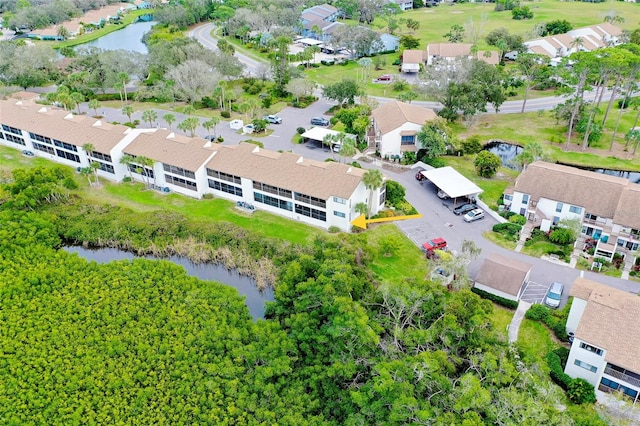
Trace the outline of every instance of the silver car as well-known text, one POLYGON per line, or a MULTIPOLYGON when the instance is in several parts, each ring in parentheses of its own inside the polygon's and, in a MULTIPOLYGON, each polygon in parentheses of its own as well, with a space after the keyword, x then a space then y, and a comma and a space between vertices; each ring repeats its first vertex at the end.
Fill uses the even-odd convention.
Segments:
POLYGON ((545 299, 545 304, 550 307, 555 309, 559 307, 561 300, 564 288, 563 284, 559 282, 553 282, 550 287, 548 291, 547 295, 545 299))
POLYGON ((484 217, 484 211, 480 209, 474 209, 465 214, 463 218, 465 222, 471 222, 485 218, 484 217))

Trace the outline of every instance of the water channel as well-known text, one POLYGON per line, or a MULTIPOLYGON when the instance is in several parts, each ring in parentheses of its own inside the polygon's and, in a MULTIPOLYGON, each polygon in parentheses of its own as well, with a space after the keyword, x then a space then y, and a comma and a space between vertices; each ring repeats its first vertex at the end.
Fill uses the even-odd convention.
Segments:
MULTIPOLYGON (((177 256, 173 256, 165 259, 185 268, 188 275, 204 280, 215 281, 235 288, 239 294, 245 296, 245 302, 249 310, 252 317, 256 320, 264 317, 265 302, 274 300, 273 289, 268 289, 263 291, 259 291, 254 280, 246 276, 241 275, 235 271, 226 269, 223 265, 207 263, 199 264, 195 264, 186 258, 177 256)), ((112 248, 90 249, 78 246, 63 247, 65 251, 78 254, 82 258, 95 261, 99 263, 106 263, 115 260, 133 259, 137 257, 132 253, 117 249, 112 248)), ((143 256, 148 259, 159 260, 159 258, 151 256, 143 256)))
POLYGON ((124 50, 146 54, 148 51, 147 47, 142 41, 143 35, 150 30, 152 26, 157 23, 153 21, 149 22, 139 21, 128 25, 122 29, 107 34, 97 39, 77 46, 77 48, 85 48, 92 47, 99 48, 103 50, 124 50))
MULTIPOLYGON (((519 146, 503 142, 492 141, 483 148, 497 155, 501 158, 503 165, 515 170, 519 170, 521 168, 513 163, 513 159, 522 152, 523 148, 519 146)), ((559 163, 560 164, 581 169, 629 179, 633 183, 640 184, 640 172, 615 170, 598 168, 581 167, 569 164, 559 163)))

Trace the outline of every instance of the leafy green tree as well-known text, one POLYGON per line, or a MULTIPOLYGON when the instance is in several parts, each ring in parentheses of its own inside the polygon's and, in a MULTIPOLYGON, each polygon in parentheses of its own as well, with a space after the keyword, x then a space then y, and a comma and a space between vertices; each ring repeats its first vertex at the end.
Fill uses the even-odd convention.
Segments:
POLYGON ((489 178, 493 177, 496 173, 498 169, 501 165, 501 161, 500 157, 488 151, 482 151, 477 154, 474 164, 477 174, 482 177, 489 178))
POLYGON ((224 38, 221 38, 217 40, 217 46, 220 51, 224 53, 230 55, 234 55, 235 53, 235 47, 224 38))
POLYGON ((323 89, 323 96, 328 99, 338 102, 341 106, 346 105, 355 105, 355 98, 359 96, 363 93, 357 82, 351 79, 347 79, 345 78, 339 82, 325 86, 323 89))
POLYGON ((405 49, 415 49, 419 48, 420 44, 420 39, 410 34, 404 34, 400 36, 399 44, 405 49))
POLYGON ((431 158, 442 156, 447 152, 447 148, 452 142, 452 132, 444 119, 439 118, 426 122, 416 136, 419 144, 419 149, 424 150, 426 157, 431 158))
POLYGON ((511 51, 524 52, 525 50, 522 37, 518 35, 513 35, 505 28, 499 28, 492 31, 486 36, 485 41, 491 46, 497 47, 500 51, 500 57, 501 63, 504 59, 504 53, 511 51))
POLYGON ((527 6, 518 6, 520 7, 515 7, 512 11, 512 19, 517 20, 521 20, 532 19, 534 15, 530 8, 527 6))
POLYGON ((516 60, 516 67, 518 75, 524 83, 525 87, 525 92, 521 110, 521 113, 524 113, 526 105, 528 99, 529 91, 534 84, 536 78, 544 67, 548 67, 549 62, 547 57, 541 55, 524 53, 520 53, 516 60))
POLYGON ((451 43, 460 43, 464 41, 465 31, 464 26, 457 24, 453 24, 449 31, 449 32, 444 35, 445 39, 446 39, 451 43))
POLYGON ((543 33, 540 35, 543 36, 562 34, 567 33, 573 29, 573 25, 569 21, 562 19, 558 19, 546 23, 544 29, 543 33))
POLYGON ((389 204, 393 206, 397 206, 401 202, 404 200, 406 193, 406 189, 402 185, 395 181, 391 180, 386 180, 386 200, 389 204))

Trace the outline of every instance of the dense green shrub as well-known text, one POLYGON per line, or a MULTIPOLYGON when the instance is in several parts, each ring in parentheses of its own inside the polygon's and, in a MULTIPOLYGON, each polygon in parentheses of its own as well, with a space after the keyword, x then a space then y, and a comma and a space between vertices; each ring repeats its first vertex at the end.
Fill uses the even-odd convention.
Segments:
POLYGON ((592 404, 596 402, 596 398, 595 393, 594 386, 592 385, 584 379, 580 378, 572 380, 567 391, 567 396, 573 403, 578 404, 586 404, 584 403, 592 404))
POLYGON ((559 340, 565 341, 567 338, 566 327, 566 323, 571 304, 572 299, 570 299, 566 306, 560 310, 554 310, 542 304, 534 304, 527 312, 525 316, 528 319, 541 322, 551 329, 559 340))
POLYGON ((466 154, 475 154, 480 152, 483 148, 482 144, 478 135, 473 135, 461 141, 461 147, 465 155, 466 154))
POLYGON ((506 222, 508 223, 498 223, 492 227, 493 232, 499 233, 510 239, 515 240, 519 239, 519 234, 523 226, 513 223, 506 222))
MULTIPOLYGON (((508 219, 510 223, 514 223, 519 225, 523 225, 526 223, 526 219, 523 215, 517 214, 512 214, 514 215, 510 215, 508 219)), ((510 213, 515 213, 513 212, 512 212, 510 213)))
POLYGON ((567 391, 573 379, 565 373, 561 364, 561 360, 559 356, 553 350, 547 354, 546 358, 547 364, 550 370, 550 376, 552 380, 564 390, 567 391))
POLYGON ((574 234, 571 230, 567 228, 562 228, 560 227, 553 230, 549 235, 549 240, 554 243, 561 245, 567 245, 572 244, 575 240, 574 234))
POLYGON ((406 193, 406 189, 402 185, 397 182, 389 179, 386 183, 386 199, 389 204, 395 207, 404 200, 406 193))
POLYGON ((229 118, 231 117, 231 113, 228 111, 221 111, 220 115, 221 115, 222 118, 229 118))
POLYGON ((306 132, 306 129, 303 127, 298 127, 296 130, 296 132, 300 135, 301 135, 306 132))
POLYGON ((484 299, 490 300, 502 306, 515 310, 518 306, 518 302, 498 296, 480 289, 474 287, 470 290, 484 299))
POLYGON ((480 177, 489 178, 493 177, 496 173, 498 169, 502 164, 502 161, 500 157, 488 151, 482 151, 477 154, 476 158, 474 161, 474 165, 477 173, 480 177))

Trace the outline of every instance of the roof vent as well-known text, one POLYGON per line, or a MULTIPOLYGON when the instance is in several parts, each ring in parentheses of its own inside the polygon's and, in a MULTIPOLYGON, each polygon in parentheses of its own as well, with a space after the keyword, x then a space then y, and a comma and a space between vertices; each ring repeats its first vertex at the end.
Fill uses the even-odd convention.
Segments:
POLYGON ((303 161, 303 156, 300 156, 296 162, 297 164, 301 164, 303 161))
POLYGON ((96 127, 101 127, 102 125, 102 121, 100 120, 98 120, 91 126, 96 127))
POLYGON ((15 105, 19 105, 19 106, 23 105, 23 104, 22 100, 18 100, 15 104, 15 105))
POLYGON ((167 139, 171 139, 176 137, 174 136, 176 136, 174 132, 170 132, 167 137, 167 139))
POLYGON ((45 107, 43 107, 39 109, 38 112, 41 113, 47 113, 48 111, 49 110, 45 107))
POLYGON ((352 171, 352 167, 349 167, 347 171, 347 173, 351 173, 352 171))
POLYGON ((260 151, 260 150, 259 146, 256 146, 252 151, 252 153, 259 153, 260 151))
POLYGON ((74 117, 72 113, 68 113, 64 118, 64 119, 69 120, 73 120, 74 117))

